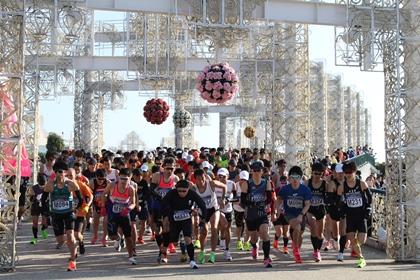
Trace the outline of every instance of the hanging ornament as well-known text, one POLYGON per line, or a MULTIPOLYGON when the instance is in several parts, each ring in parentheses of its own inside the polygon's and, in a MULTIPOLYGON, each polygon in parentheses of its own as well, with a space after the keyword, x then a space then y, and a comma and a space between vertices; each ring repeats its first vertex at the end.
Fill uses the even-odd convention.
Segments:
POLYGON ((247 138, 251 138, 255 137, 256 131, 256 129, 254 127, 248 126, 244 129, 244 134, 247 138))
POLYGON ((169 107, 167 103, 162 99, 158 98, 154 99, 152 99, 148 100, 146 104, 143 109, 144 109, 144 113, 143 114, 147 121, 153 124, 157 124, 159 125, 161 124, 168 118, 169 114, 169 107))
POLYGON ((228 63, 219 63, 205 67, 196 79, 196 88, 200 93, 201 97, 210 103, 222 104, 232 99, 239 90, 238 77, 234 69, 230 67, 228 63))
POLYGON ((173 116, 173 121, 176 127, 181 128, 185 128, 191 121, 191 114, 186 110, 182 108, 177 110, 176 110, 173 116))

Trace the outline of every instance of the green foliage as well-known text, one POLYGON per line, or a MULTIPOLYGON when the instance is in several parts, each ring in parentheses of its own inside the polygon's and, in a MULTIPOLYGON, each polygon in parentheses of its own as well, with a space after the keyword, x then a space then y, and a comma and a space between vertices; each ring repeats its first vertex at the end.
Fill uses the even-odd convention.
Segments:
POLYGON ((49 133, 46 146, 48 152, 61 153, 65 146, 63 138, 59 135, 55 133, 49 133))

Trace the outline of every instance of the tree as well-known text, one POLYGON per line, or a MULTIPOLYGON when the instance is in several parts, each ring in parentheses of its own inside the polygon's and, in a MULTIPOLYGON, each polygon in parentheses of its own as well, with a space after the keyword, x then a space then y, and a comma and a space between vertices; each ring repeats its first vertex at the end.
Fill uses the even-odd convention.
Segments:
POLYGON ((60 153, 64 148, 65 146, 63 138, 59 135, 55 133, 49 133, 46 146, 48 152, 60 153))

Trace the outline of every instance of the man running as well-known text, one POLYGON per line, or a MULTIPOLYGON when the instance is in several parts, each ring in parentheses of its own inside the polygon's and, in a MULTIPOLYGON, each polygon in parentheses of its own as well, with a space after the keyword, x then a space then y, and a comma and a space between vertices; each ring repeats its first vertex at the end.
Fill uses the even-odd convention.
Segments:
POLYGON ((102 197, 103 193, 107 186, 111 184, 105 177, 106 175, 104 169, 96 169, 96 178, 92 180, 90 186, 93 191, 94 196, 93 203, 93 235, 91 240, 91 244, 95 244, 97 240, 98 236, 99 224, 101 216, 103 218, 102 227, 103 231, 102 244, 105 248, 107 245, 106 239, 107 237, 107 229, 108 219, 105 207, 105 204, 103 204, 102 197))
POLYGON ((263 242, 264 261, 264 265, 267 269, 272 267, 272 261, 269 255, 270 253, 270 244, 268 226, 269 223, 266 211, 266 205, 271 204, 272 196, 272 190, 270 181, 262 178, 263 169, 264 167, 262 161, 256 160, 251 164, 252 176, 250 180, 241 182, 241 204, 245 209, 247 214, 246 217, 246 224, 251 238, 252 252, 252 258, 256 260, 258 257, 258 247, 257 243, 259 235, 263 242))
POLYGON ((46 183, 46 178, 43 173, 37 173, 37 184, 29 188, 29 196, 31 204, 32 227, 33 237, 30 243, 36 245, 38 241, 38 230, 39 216, 42 215, 41 235, 44 240, 49 236, 46 230, 48 227, 48 211, 46 211, 45 207, 42 202, 42 196, 44 192, 44 188, 46 183))
MULTIPOLYGON (((285 218, 283 203, 276 203, 277 209, 276 208, 277 216, 274 213, 275 211, 272 212, 272 221, 275 228, 275 233, 273 245, 273 248, 278 249, 279 243, 278 241, 281 236, 283 236, 283 254, 289 254, 288 247, 289 238, 288 237, 289 229, 289 225, 285 218)), ((274 188, 277 195, 281 189, 288 184, 286 176, 280 176, 279 181, 279 186, 274 188)))
POLYGON ((190 184, 187 180, 182 180, 177 182, 175 189, 169 191, 161 202, 162 209, 166 209, 166 213, 169 218, 171 231, 171 242, 178 242, 180 232, 182 231, 186 245, 186 249, 190 260, 190 266, 193 270, 198 268, 194 258, 194 246, 192 242, 192 215, 191 210, 194 204, 198 206, 201 217, 206 215, 206 205, 200 196, 194 191, 190 190, 190 184))
POLYGON ((67 270, 72 271, 76 270, 76 252, 77 248, 75 243, 74 230, 75 215, 73 209, 73 197, 72 192, 76 195, 78 202, 76 209, 81 209, 83 201, 80 190, 76 182, 65 177, 68 166, 65 162, 59 161, 54 164, 54 173, 51 174, 43 191, 50 193, 50 205, 52 216, 52 222, 55 236, 60 247, 65 241, 64 233, 66 233, 67 243, 70 253, 69 265, 67 270))
POLYGON ((310 207, 310 202, 312 195, 310 189, 301 183, 303 172, 299 166, 293 166, 289 171, 289 184, 282 188, 277 195, 277 204, 283 203, 285 216, 286 221, 289 223, 292 240, 293 252, 296 263, 301 263, 300 249, 302 244, 302 236, 304 229, 304 219, 310 207))

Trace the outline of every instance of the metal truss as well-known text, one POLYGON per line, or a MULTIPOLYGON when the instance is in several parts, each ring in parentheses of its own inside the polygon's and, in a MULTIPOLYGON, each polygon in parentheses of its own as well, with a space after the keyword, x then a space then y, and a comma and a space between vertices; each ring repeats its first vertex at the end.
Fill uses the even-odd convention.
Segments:
POLYGON ((324 71, 323 63, 319 62, 317 63, 311 63, 310 74, 311 72, 310 83, 311 94, 310 97, 310 117, 311 125, 309 134, 311 138, 311 154, 321 158, 328 154, 328 125, 327 118, 328 114, 327 105, 327 80, 324 71))
POLYGON ((1 125, 0 138, 0 230, 1 234, 0 251, 0 269, 5 270, 14 270, 17 261, 16 242, 18 203, 20 192, 22 150, 24 138, 22 123, 24 98, 23 96, 24 62, 25 16, 24 12, 25 8, 22 1, 2 1, 0 3, 0 93, 2 101, 0 105, 0 121, 1 125))
POLYGON ((345 148, 345 144, 344 107, 344 94, 341 79, 341 77, 339 76, 328 75, 328 79, 327 83, 328 87, 327 91, 328 99, 328 114, 327 112, 328 120, 327 119, 328 127, 328 139, 329 153, 331 154, 337 148, 345 148))

